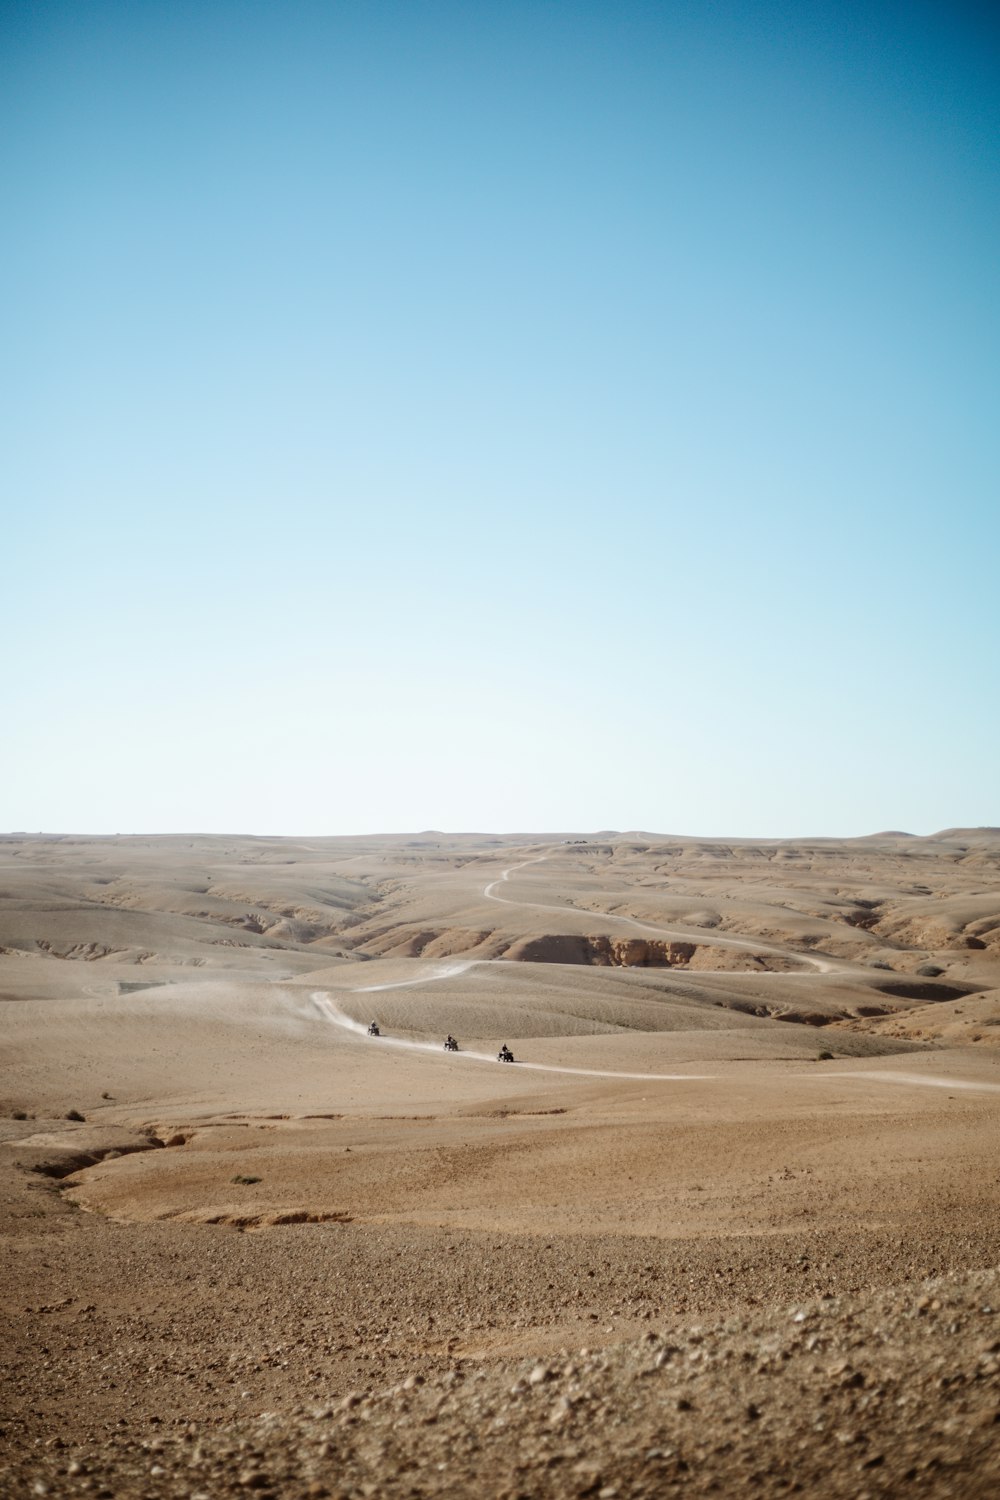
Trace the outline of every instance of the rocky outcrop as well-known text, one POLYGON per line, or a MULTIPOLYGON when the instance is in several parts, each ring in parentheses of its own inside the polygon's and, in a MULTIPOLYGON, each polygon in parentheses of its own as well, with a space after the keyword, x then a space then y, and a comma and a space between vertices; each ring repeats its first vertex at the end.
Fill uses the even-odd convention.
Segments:
POLYGON ((475 952, 477 957, 490 958, 499 956, 507 946, 504 938, 495 938, 492 929, 449 928, 424 928, 403 926, 386 928, 374 933, 370 932, 360 941, 353 943, 350 938, 342 939, 344 949, 352 949, 356 954, 371 958, 440 958, 475 952))
POLYGON ((696 951, 696 944, 633 938, 615 938, 603 935, 589 936, 562 934, 547 934, 542 936, 521 939, 513 943, 502 956, 506 959, 527 962, 575 964, 609 967, 665 967, 686 966, 696 951))
POLYGON ((595 937, 587 939, 593 950, 592 963, 624 967, 665 967, 686 966, 698 950, 694 943, 626 938, 595 937))
POLYGON ((121 1126, 99 1126, 83 1124, 81 1128, 38 1132, 10 1144, 14 1162, 21 1170, 56 1179, 62 1179, 106 1159, 119 1157, 129 1154, 163 1148, 163 1140, 150 1132, 121 1126))
MULTIPOLYGON (((701 971, 782 972, 800 967, 794 957, 719 944, 649 938, 549 933, 511 939, 491 929, 451 928, 428 928, 400 926, 369 933, 352 948, 355 954, 371 958, 441 958, 458 955, 474 955, 479 959, 504 959, 510 961, 629 968, 665 968, 701 971)), ((350 937, 342 940, 345 949, 352 949, 350 937)))
POLYGON ((604 935, 587 936, 549 934, 517 940, 501 955, 507 960, 631 968, 679 968, 706 971, 740 971, 773 972, 797 968, 795 960, 781 955, 755 953, 749 950, 662 939, 623 938, 604 935))

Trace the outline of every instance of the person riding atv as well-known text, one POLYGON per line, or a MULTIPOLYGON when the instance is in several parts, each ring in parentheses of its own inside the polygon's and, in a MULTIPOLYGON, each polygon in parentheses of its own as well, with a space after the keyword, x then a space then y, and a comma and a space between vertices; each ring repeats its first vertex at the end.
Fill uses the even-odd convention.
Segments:
POLYGON ((376 1021, 373 1020, 370 1024, 368 1030, 368 1035, 372 1037, 378 1037, 381 1035, 379 1027, 376 1021))
POLYGON ((498 1061, 513 1063, 515 1059, 513 1053, 506 1044, 503 1044, 498 1054, 498 1061))
POLYGON ((444 1049, 450 1052, 457 1052, 459 1049, 456 1039, 449 1033, 444 1044, 444 1049))

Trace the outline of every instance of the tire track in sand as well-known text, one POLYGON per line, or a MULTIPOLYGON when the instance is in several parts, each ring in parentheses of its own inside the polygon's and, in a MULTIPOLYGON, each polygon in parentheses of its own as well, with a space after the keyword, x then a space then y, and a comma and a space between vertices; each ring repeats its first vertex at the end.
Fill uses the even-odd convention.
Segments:
MULTIPOLYGON (((596 1078, 641 1081, 685 1082, 712 1079, 716 1075, 676 1074, 651 1074, 589 1069, 521 1061, 510 1064, 499 1064, 495 1054, 462 1049, 457 1053, 446 1053, 439 1042, 422 1042, 388 1036, 369 1038, 367 1026, 347 1015, 328 992, 314 991, 310 997, 318 1013, 329 1022, 377 1046, 432 1053, 437 1057, 460 1062, 464 1060, 552 1073, 596 1078)), ((426 979, 383 986, 371 986, 349 993, 357 993, 386 988, 403 988, 413 984, 426 983, 426 979)), ((439 975, 431 977, 452 977, 439 975)))
MULTIPOLYGON (((482 889, 484 898, 512 906, 561 913, 602 917, 628 925, 638 930, 681 941, 710 942, 715 945, 799 959, 817 973, 853 972, 852 966, 749 940, 675 928, 662 928, 630 917, 591 911, 580 907, 516 900, 496 894, 496 888, 507 882, 513 873, 550 857, 538 854, 509 867, 482 889)), ((913 1086, 940 1087, 1000 1093, 1000 1085, 913 1074, 896 1074, 883 1070, 854 1070, 820 1075, 797 1075, 818 1082, 876 1081, 913 1086)), ((650 1074, 590 1069, 517 1061, 512 1065, 518 1068, 564 1075, 651 1082, 717 1081, 718 1075, 688 1074, 650 1074)), ((415 987, 436 980, 453 978, 490 960, 472 959, 436 964, 432 972, 419 978, 357 987, 347 993, 360 994, 415 987)), ((327 1021, 369 1042, 377 1039, 369 1038, 367 1027, 346 1014, 328 992, 316 991, 310 997, 318 1013, 327 1021)), ((466 1050, 451 1054, 444 1053, 441 1044, 381 1036, 376 1040, 379 1046, 432 1053, 438 1057, 496 1064, 495 1055, 466 1050)), ((738 977, 740 971, 704 971, 698 974, 722 973, 728 978, 738 977)), ((792 974, 770 973, 769 978, 802 977, 802 970, 792 974)))
MULTIPOLYGON (((642 932, 678 941, 693 942, 702 946, 715 946, 767 954, 800 962, 816 972, 823 973, 853 972, 851 966, 746 938, 718 935, 712 930, 659 927, 628 916, 592 910, 570 905, 554 905, 515 899, 496 894, 496 888, 508 881, 512 874, 532 864, 543 862, 550 856, 538 855, 506 868, 499 877, 486 885, 482 893, 484 898, 521 908, 527 908, 558 913, 569 913, 626 924, 642 932)), ((699 974, 723 973, 728 976, 742 971, 724 971, 697 970, 699 974)), ((789 977, 779 972, 769 974, 773 978, 789 977)), ((801 977, 802 970, 795 970, 790 975, 801 977)))

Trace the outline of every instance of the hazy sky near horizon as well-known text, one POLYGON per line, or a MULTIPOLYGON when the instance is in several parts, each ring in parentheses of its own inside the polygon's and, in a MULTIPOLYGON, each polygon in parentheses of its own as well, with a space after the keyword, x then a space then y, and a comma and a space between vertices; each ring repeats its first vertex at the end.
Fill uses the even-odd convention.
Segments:
POLYGON ((184 0, 0 0, 4 455, 0 829, 95 832, 641 829, 725 835, 847 834, 1000 822, 1000 423, 998 419, 1000 27, 989 5, 790 0, 653 3, 184 0))

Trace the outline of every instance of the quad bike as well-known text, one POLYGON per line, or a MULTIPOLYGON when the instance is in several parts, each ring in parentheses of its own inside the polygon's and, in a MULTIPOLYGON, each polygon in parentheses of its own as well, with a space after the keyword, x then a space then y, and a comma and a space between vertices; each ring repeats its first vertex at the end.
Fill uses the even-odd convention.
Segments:
POLYGON ((378 1037, 381 1035, 379 1027, 377 1023, 374 1021, 368 1026, 368 1036, 373 1037, 378 1037))
POLYGON ((444 1044, 444 1050, 451 1052, 459 1052, 459 1047, 455 1038, 449 1035, 444 1044))
POLYGON ((503 1062, 513 1063, 515 1059, 511 1050, 504 1044, 499 1051, 497 1060, 503 1062))

